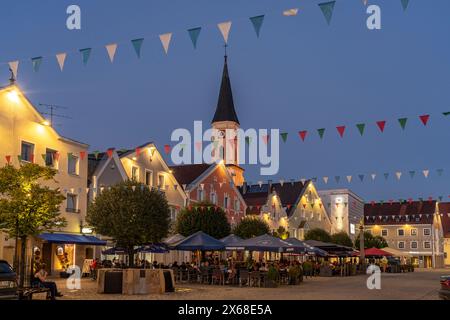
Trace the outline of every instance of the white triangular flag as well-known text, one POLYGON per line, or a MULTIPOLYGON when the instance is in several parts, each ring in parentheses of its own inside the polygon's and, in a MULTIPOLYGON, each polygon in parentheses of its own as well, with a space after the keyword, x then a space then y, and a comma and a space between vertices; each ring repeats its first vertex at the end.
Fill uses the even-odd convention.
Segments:
POLYGON ((166 54, 168 54, 169 47, 172 35, 172 33, 167 33, 159 36, 160 40, 162 44, 166 54))
POLYGON ((366 7, 368 3, 368 0, 362 0, 363 3, 366 7))
POLYGON ((297 8, 294 8, 286 10, 283 12, 284 17, 285 16, 296 16, 298 12, 299 9, 297 8))
POLYGON ((372 180, 375 180, 376 176, 376 174, 371 174, 372 180))
POLYGON ((325 184, 327 184, 329 179, 329 177, 323 177, 323 180, 325 184))
POLYGON ((15 61, 9 62, 9 66, 12 71, 13 75, 15 79, 17 78, 19 63, 18 59, 17 61, 15 61))
POLYGON ((284 183, 284 180, 281 180, 279 181, 281 186, 283 187, 284 183))
POLYGON ((303 178, 299 180, 303 183, 301 184, 305 184, 306 180, 307 179, 303 178))
POLYGON ((347 179, 348 183, 351 183, 352 179, 352 176, 347 176, 347 179))
POLYGON ((226 22, 223 22, 218 24, 218 27, 221 32, 222 35, 224 39, 224 41, 227 45, 228 41, 229 33, 231 28, 232 22, 230 21, 226 22))
POLYGON ((63 71, 66 58, 67 54, 65 53, 60 53, 56 55, 56 58, 57 60, 61 71, 63 71))
POLYGON ((425 178, 428 178, 429 174, 429 170, 423 170, 423 174, 425 178))
POLYGON ((396 172, 396 176, 398 180, 400 180, 402 175, 402 173, 400 172, 396 172))
POLYGON ((111 63, 113 63, 117 48, 118 45, 115 43, 114 43, 105 46, 108 53, 108 55, 110 59, 111 63))

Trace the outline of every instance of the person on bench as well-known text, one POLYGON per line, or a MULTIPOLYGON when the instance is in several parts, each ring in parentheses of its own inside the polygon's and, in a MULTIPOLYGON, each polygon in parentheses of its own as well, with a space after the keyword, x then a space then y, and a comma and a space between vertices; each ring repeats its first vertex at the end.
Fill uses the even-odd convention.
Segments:
POLYGON ((39 271, 34 275, 35 279, 39 284, 41 286, 50 289, 51 299, 53 300, 57 297, 62 297, 63 295, 57 290, 57 286, 55 282, 47 281, 47 278, 48 274, 44 267, 46 266, 43 262, 40 266, 39 271))

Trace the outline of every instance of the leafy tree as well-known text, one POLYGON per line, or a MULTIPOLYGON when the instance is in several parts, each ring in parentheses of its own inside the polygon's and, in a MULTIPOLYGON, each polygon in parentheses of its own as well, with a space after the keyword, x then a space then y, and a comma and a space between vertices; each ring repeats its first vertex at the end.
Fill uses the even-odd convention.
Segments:
POLYGON ((183 209, 178 216, 176 226, 177 233, 187 237, 199 231, 201 231, 217 239, 220 239, 229 235, 230 234, 231 226, 223 209, 208 202, 201 202, 183 209))
POLYGON ((151 243, 160 242, 168 233, 170 222, 170 210, 165 196, 157 190, 151 190, 146 186, 134 181, 126 181, 116 185, 98 195, 88 209, 87 222, 94 228, 97 233, 113 238, 118 246, 126 249, 129 257, 129 265, 132 267, 134 263, 134 247, 151 243))
POLYGON ((331 238, 331 242, 337 244, 349 247, 353 247, 353 244, 352 240, 346 232, 343 231, 332 235, 331 238))
POLYGON ((49 232, 66 226, 66 220, 60 216, 59 208, 64 198, 59 189, 53 189, 43 184, 47 181, 53 180, 56 173, 54 169, 40 166, 35 164, 28 163, 17 167, 10 165, 0 168, 0 231, 7 233, 10 238, 15 237, 19 239, 21 244, 19 270, 19 286, 23 288, 26 271, 25 273, 27 241, 30 237, 37 236, 44 232, 49 232))
POLYGON ((270 228, 268 224, 259 218, 249 216, 242 219, 234 228, 233 233, 243 239, 247 239, 266 234, 270 233, 270 228))
POLYGON ((315 228, 308 231, 305 236, 305 240, 313 240, 325 242, 331 242, 331 236, 328 232, 324 230, 319 228, 315 228))
POLYGON ((289 232, 282 226, 280 226, 277 230, 273 232, 273 236, 281 239, 285 239, 289 238, 289 232))
MULTIPOLYGON (((365 231, 364 234, 364 245, 365 249, 374 248, 374 247, 380 249, 387 247, 388 247, 388 245, 386 241, 383 237, 379 236, 373 236, 372 233, 365 231)), ((358 249, 359 249, 360 245, 360 232, 355 240, 354 247, 358 249)))

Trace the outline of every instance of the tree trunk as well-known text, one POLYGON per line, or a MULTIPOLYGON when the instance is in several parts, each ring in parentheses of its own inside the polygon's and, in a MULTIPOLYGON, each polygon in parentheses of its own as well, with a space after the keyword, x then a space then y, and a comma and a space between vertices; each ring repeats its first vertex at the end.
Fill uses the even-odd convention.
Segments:
POLYGON ((20 238, 21 240, 21 256, 19 266, 19 288, 23 288, 25 283, 25 277, 26 271, 25 273, 26 267, 26 245, 27 237, 25 236, 20 238))
POLYGON ((128 256, 129 264, 129 268, 133 268, 134 266, 134 247, 130 247, 132 248, 128 248, 128 256))

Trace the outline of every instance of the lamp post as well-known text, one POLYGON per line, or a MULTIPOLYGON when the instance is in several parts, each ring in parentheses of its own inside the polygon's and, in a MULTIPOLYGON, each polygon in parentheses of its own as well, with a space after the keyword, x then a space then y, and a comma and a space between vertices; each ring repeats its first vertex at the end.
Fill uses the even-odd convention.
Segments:
POLYGON ((364 218, 361 218, 359 227, 360 233, 359 239, 360 241, 360 264, 362 273, 364 273, 366 268, 365 267, 365 255, 364 232, 364 218))

